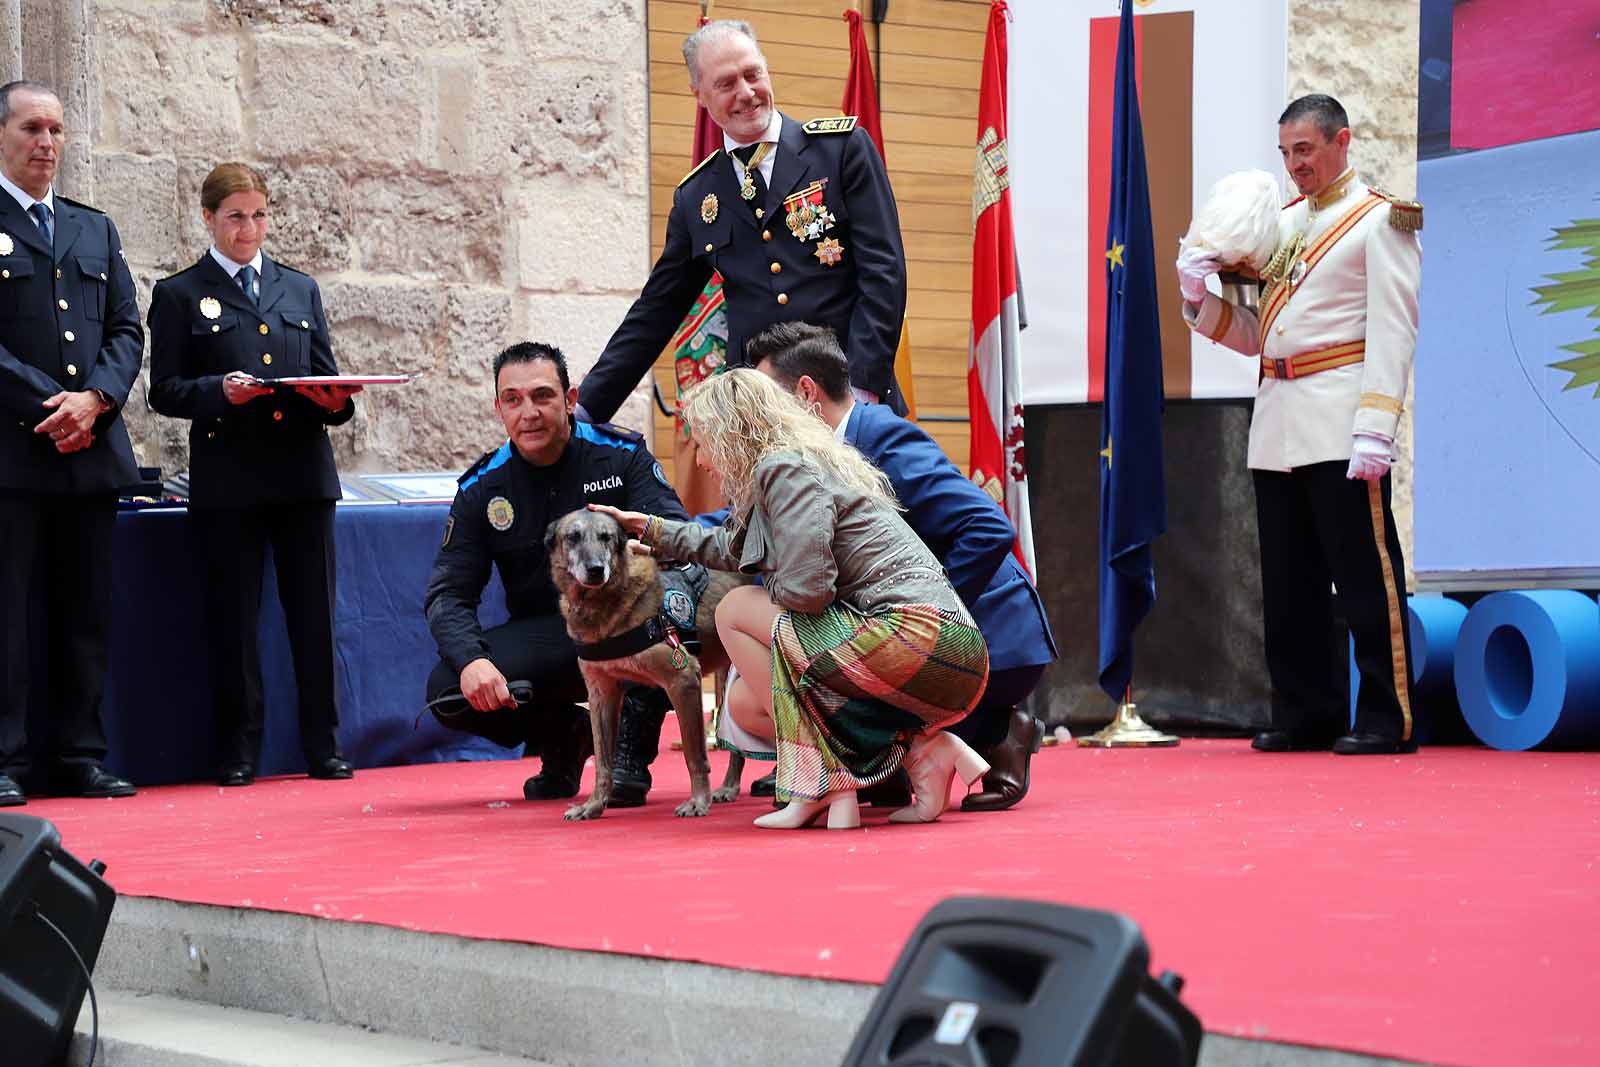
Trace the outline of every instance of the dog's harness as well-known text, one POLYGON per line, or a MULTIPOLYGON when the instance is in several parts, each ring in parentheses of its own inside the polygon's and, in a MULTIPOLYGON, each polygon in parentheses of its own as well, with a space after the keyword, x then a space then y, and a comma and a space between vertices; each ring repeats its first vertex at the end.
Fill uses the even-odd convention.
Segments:
POLYGON ((613 660, 635 655, 664 641, 673 648, 672 662, 673 668, 681 669, 686 666, 688 653, 676 627, 671 619, 663 611, 629 630, 594 643, 575 643, 578 659, 593 661, 613 660))
POLYGON ((657 644, 668 643, 673 649, 671 664, 677 670, 687 666, 691 655, 698 656, 700 649, 699 634, 695 627, 695 611, 708 582, 708 576, 703 566, 694 564, 680 567, 663 567, 660 572, 663 589, 663 601, 660 611, 636 627, 594 643, 575 643, 579 660, 592 661, 613 660, 635 655, 657 644))

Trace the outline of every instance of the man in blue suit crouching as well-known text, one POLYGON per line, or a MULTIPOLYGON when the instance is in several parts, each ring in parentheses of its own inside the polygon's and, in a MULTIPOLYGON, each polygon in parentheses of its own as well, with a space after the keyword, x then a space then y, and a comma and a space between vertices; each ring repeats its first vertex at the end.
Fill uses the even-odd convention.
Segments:
POLYGON ((1028 791, 1030 757, 1041 739, 1042 725, 1020 706, 1058 654, 1038 592, 1012 552, 1016 534, 1008 518, 996 502, 961 473, 929 435, 885 406, 854 401, 846 358, 831 328, 791 322, 770 326, 747 342, 747 362, 791 391, 888 476, 905 510, 904 518, 942 562, 951 581, 982 632, 989 649, 990 678, 982 700, 966 718, 949 729, 982 753, 991 766, 982 791, 966 797, 961 808, 968 811, 999 811, 1015 805, 1028 791))

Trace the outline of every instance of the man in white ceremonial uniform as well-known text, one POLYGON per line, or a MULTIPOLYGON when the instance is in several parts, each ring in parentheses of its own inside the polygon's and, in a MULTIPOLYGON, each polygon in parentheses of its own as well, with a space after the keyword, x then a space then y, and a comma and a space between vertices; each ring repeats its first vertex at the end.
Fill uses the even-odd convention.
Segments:
POLYGON ((1271 728, 1255 737, 1254 748, 1266 751, 1329 749, 1342 754, 1380 754, 1415 751, 1409 688, 1411 652, 1404 600, 1404 560, 1391 509, 1389 467, 1415 348, 1421 257, 1421 205, 1392 199, 1364 184, 1347 162, 1351 133, 1344 108, 1332 98, 1318 93, 1292 102, 1279 119, 1280 153, 1300 193, 1280 214, 1278 249, 1265 271, 1258 309, 1231 303, 1206 290, 1205 280, 1220 264, 1201 250, 1183 252, 1177 264, 1186 320, 1194 331, 1245 355, 1261 357, 1261 378, 1251 423, 1248 457, 1256 491, 1266 653, 1271 684, 1271 728), (1349 732, 1344 643, 1335 623, 1335 597, 1354 640, 1360 687, 1355 724, 1349 732))

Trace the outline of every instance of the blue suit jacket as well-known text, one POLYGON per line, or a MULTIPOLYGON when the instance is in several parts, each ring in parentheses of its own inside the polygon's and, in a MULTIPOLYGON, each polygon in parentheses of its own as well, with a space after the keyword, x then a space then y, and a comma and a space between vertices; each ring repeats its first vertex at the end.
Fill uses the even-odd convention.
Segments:
POLYGON ((1033 584, 1013 554, 1015 530, 999 505, 957 469, 935 441, 920 428, 881 405, 856 403, 845 425, 845 438, 887 475, 906 510, 905 519, 944 565, 951 582, 976 621, 988 645, 991 669, 1007 669, 1053 663, 1058 654, 1041 600, 1033 584))

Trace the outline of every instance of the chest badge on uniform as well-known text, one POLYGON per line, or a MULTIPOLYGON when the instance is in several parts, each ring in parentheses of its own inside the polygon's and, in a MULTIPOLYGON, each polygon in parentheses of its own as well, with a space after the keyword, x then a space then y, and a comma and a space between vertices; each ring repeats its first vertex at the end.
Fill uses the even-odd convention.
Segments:
POLYGON ((783 204, 786 224, 794 237, 802 241, 813 240, 832 228, 836 220, 824 202, 825 179, 814 182, 803 189, 785 198, 783 204))
POLYGON ((10 235, 0 230, 0 256, 8 256, 14 253, 14 242, 10 235))
POLYGON ((220 301, 212 297, 204 297, 199 303, 199 312, 205 319, 214 320, 220 317, 221 311, 220 301))
POLYGON ((814 251, 815 257, 825 266, 831 267, 837 264, 843 257, 844 249, 841 243, 835 239, 830 237, 818 243, 814 251))
POLYGON ((499 532, 504 532, 510 529, 513 524, 515 517, 514 507, 506 497, 496 496, 488 502, 486 513, 487 518, 492 528, 499 532))
POLYGON ((702 201, 700 212, 704 223, 709 224, 714 223, 718 215, 719 203, 718 197, 714 194, 708 194, 702 201))

